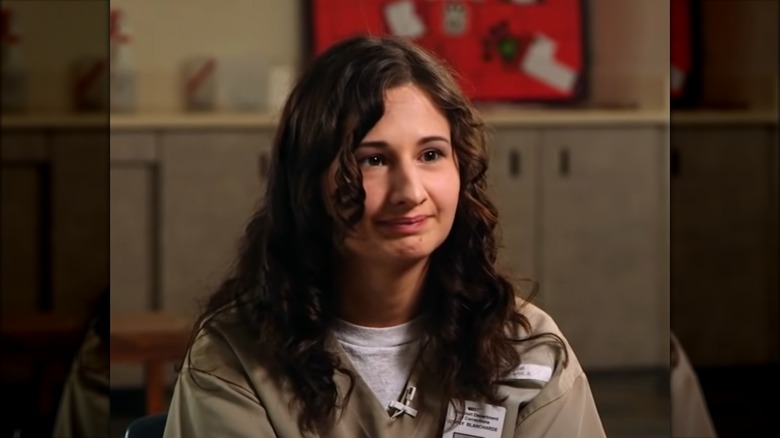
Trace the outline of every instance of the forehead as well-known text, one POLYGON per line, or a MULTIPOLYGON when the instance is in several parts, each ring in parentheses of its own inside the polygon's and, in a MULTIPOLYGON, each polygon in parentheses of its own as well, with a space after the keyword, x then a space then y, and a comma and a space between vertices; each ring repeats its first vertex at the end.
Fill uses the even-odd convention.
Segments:
POLYGON ((427 93, 418 86, 414 84, 406 84, 390 88, 385 93, 385 103, 389 106, 394 106, 413 105, 417 104, 428 105, 435 107, 427 93))
POLYGON ((392 88, 385 93, 384 114, 373 128, 366 134, 366 140, 376 136, 388 136, 392 137, 437 135, 449 138, 450 125, 444 112, 436 106, 427 93, 415 85, 410 84, 392 88))

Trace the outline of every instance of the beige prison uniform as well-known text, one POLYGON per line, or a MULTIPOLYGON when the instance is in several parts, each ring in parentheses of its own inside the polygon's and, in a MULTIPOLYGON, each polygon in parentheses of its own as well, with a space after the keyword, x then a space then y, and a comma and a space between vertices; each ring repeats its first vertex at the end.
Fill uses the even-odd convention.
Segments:
POLYGON ((109 351, 108 344, 102 341, 95 329, 95 324, 93 320, 88 330, 73 363, 64 387, 53 429, 53 438, 107 438, 109 433, 110 393, 109 351))
MULTIPOLYGON (((186 366, 179 375, 169 411, 164 438, 327 437, 381 437, 428 438, 441 436, 448 402, 436 394, 436 389, 425 385, 429 381, 417 367, 412 372, 408 383, 418 387, 417 396, 411 406, 419 411, 415 418, 405 414, 393 420, 368 386, 357 373, 351 399, 344 409, 336 411, 337 420, 329 430, 303 434, 298 429, 297 414, 290 406, 294 396, 270 376, 264 361, 273 360, 272 354, 265 356, 253 346, 251 340, 235 326, 220 325, 198 340, 192 348, 192 365, 197 384, 186 366)), ((568 344, 570 362, 564 367, 557 352, 546 344, 518 345, 523 363, 553 367, 552 377, 546 384, 532 380, 510 379, 498 383, 500 394, 508 396, 503 405, 506 409, 502 437, 599 438, 605 435, 585 374, 568 344)), ((563 337, 553 320, 537 307, 530 304, 523 309, 535 332, 551 332, 563 337)), ((332 340, 327 347, 337 354, 344 365, 355 372, 338 341, 332 340)), ((335 372, 334 377, 340 395, 346 393, 349 380, 343 373, 335 372)), ((515 333, 515 337, 526 337, 529 333, 515 333)))

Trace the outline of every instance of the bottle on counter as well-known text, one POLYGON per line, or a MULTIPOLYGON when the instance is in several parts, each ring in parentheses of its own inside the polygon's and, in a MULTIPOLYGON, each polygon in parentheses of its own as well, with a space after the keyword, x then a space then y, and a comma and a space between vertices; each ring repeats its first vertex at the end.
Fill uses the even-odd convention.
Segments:
POLYGON ((136 109, 136 81, 137 73, 133 63, 131 46, 132 42, 131 30, 127 24, 123 10, 113 9, 110 16, 110 36, 109 88, 110 110, 118 112, 130 112, 136 109))

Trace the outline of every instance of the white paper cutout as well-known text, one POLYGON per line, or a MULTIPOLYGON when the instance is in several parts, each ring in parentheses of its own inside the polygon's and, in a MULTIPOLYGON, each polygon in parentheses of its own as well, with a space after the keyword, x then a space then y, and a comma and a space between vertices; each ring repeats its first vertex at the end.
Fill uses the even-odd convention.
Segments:
POLYGON ((408 0, 394 2, 387 5, 384 10, 385 18, 392 34, 396 36, 412 38, 416 38, 425 34, 426 29, 423 21, 417 14, 413 2, 408 0))
POLYGON ((574 86, 577 78, 577 74, 574 70, 555 59, 555 54, 557 46, 556 42, 544 35, 538 35, 531 44, 520 64, 520 68, 523 72, 532 77, 559 91, 566 93, 570 93, 574 86))

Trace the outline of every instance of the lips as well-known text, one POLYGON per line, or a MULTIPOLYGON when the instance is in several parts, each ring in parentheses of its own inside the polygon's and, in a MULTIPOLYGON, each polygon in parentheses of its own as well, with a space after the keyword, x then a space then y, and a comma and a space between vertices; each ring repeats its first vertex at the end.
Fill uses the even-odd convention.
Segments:
POLYGON ((386 220, 377 221, 379 228, 390 234, 388 235, 398 236, 415 235, 424 231, 427 227, 427 222, 430 216, 422 215, 418 215, 416 216, 408 216, 388 219, 386 220))
POLYGON ((383 224, 390 225, 398 225, 402 226, 405 225, 414 225, 423 222, 429 216, 420 215, 415 216, 405 217, 396 218, 385 220, 378 221, 383 224))

